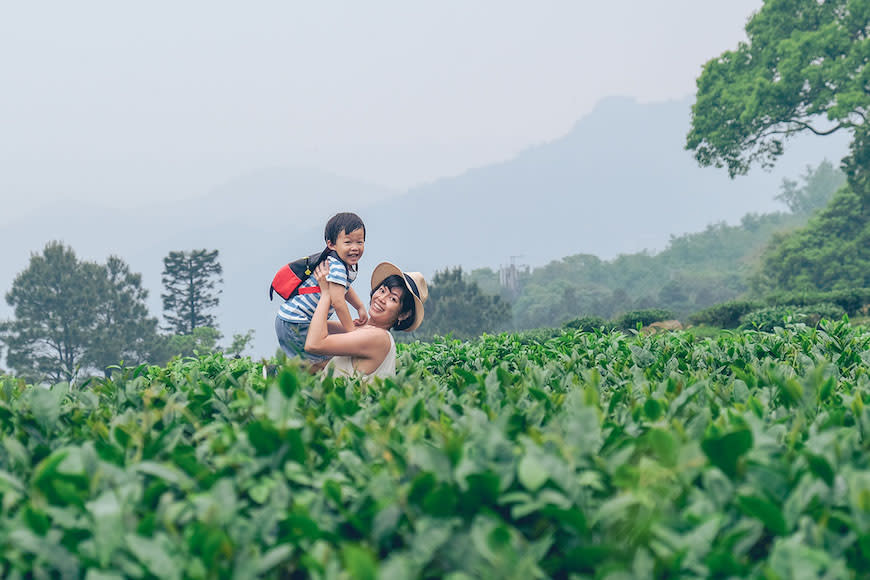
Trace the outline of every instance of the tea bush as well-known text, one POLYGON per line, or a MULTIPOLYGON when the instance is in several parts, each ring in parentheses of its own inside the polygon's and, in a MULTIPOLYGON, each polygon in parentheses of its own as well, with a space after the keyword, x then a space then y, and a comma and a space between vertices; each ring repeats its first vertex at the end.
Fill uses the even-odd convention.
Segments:
POLYGON ((507 333, 465 342, 451 339, 399 345, 400 375, 366 384, 279 363, 277 375, 263 374, 263 363, 214 355, 173 361, 167 366, 124 369, 79 389, 61 383, 45 389, 4 378, 0 387, 0 575, 5 578, 652 578, 863 578, 870 567, 870 529, 867 494, 870 489, 870 334, 843 321, 822 323, 817 327, 787 324, 774 333, 733 331, 704 339, 685 331, 654 335, 563 330, 546 339, 507 333))
POLYGON ((814 326, 822 319, 833 320, 841 319, 845 315, 845 311, 837 305, 829 303, 817 303, 810 306, 802 307, 792 307, 780 306, 760 309, 749 313, 741 318, 743 328, 772 332, 774 328, 783 326, 787 323, 803 323, 814 326))
POLYGON ((693 314, 689 318, 689 323, 696 325, 709 325, 727 329, 733 329, 740 326, 742 317, 755 310, 762 309, 763 305, 760 301, 746 300, 734 300, 712 306, 693 314))
POLYGON ((673 319, 675 318, 674 312, 668 310, 655 308, 651 309, 644 309, 627 312, 620 316, 614 321, 615 327, 627 330, 636 329, 638 325, 643 326, 647 326, 654 322, 673 319))
POLYGON ((603 330, 607 332, 614 330, 616 328, 615 324, 598 316, 584 316, 569 321, 564 324, 562 328, 578 330, 589 332, 597 330, 603 330))

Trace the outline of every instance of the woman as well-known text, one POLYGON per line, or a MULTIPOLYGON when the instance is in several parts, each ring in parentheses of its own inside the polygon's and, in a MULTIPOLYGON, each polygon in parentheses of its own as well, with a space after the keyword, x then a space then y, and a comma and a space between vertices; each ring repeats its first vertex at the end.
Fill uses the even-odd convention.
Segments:
POLYGON ((326 280, 327 270, 321 264, 313 273, 321 287, 322 293, 311 322, 304 349, 312 354, 332 356, 327 366, 332 368, 338 373, 348 375, 359 375, 365 378, 394 376, 396 372, 396 346, 389 329, 412 331, 419 327, 424 317, 424 304, 428 297, 428 289, 424 277, 418 272, 403 272, 392 263, 384 262, 375 267, 371 280, 372 289, 367 322, 351 332, 346 332, 327 321, 331 303, 326 280))

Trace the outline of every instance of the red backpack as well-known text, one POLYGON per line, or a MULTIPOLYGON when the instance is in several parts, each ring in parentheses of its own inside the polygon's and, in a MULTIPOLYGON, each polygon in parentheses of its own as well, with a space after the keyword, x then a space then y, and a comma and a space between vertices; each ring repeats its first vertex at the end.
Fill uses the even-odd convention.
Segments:
POLYGON ((275 275, 272 282, 269 293, 270 300, 273 300, 273 293, 277 293, 286 301, 299 293, 320 293, 319 286, 308 287, 300 290, 301 283, 305 282, 317 266, 328 257, 331 251, 328 247, 321 252, 297 259, 281 267, 275 275))

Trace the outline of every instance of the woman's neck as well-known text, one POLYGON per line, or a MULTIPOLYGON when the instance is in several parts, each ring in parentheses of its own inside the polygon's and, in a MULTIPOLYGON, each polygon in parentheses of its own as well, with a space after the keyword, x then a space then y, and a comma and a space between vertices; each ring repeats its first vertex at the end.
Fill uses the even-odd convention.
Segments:
POLYGON ((392 324, 388 325, 390 326, 385 327, 375 322, 370 319, 366 324, 365 326, 374 328, 378 328, 382 330, 389 331, 392 326, 392 324))

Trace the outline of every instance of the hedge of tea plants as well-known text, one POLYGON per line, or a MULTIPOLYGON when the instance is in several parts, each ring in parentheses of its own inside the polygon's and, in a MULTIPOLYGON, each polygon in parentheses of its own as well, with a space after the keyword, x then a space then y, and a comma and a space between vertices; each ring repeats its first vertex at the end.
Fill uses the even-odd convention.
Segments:
POLYGON ((110 379, 95 379, 83 385, 32 386, 10 377, 0 378, 0 575, 5 578, 571 578, 866 578, 870 557, 870 333, 843 322, 787 326, 772 333, 746 331, 699 339, 687 331, 655 335, 570 331, 548 338, 533 334, 504 334, 467 342, 444 340, 400 346, 400 376, 371 384, 305 372, 290 364, 271 365, 216 355, 174 361, 167 366, 116 370, 110 379))

